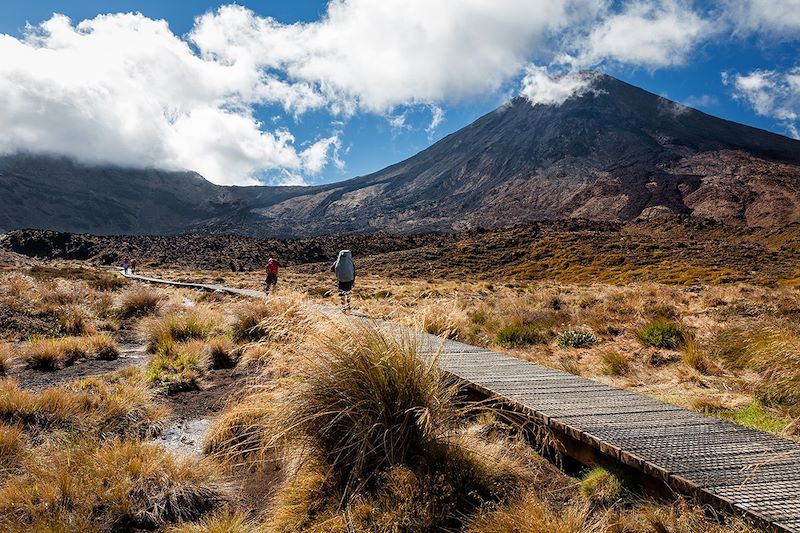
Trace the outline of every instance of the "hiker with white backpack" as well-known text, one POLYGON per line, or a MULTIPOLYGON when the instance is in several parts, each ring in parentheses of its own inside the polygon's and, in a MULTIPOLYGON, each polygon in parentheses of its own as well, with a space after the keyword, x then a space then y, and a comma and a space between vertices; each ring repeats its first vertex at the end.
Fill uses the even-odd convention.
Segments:
POLYGON ((331 271, 335 272, 338 284, 338 290, 343 311, 349 311, 351 307, 350 300, 350 296, 353 288, 355 277, 355 268, 350 250, 341 250, 336 260, 331 267, 331 271))

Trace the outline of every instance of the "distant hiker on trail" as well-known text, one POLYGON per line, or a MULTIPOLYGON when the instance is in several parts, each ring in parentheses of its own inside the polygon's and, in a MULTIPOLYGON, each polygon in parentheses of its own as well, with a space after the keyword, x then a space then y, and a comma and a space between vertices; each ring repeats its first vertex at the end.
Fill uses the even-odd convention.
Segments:
POLYGON ((130 266, 130 262, 128 258, 124 258, 122 265, 123 273, 127 275, 129 272, 130 266))
POLYGON ((270 257, 267 263, 266 270, 265 293, 269 293, 271 288, 277 284, 278 278, 278 272, 280 265, 277 259, 270 257))
POLYGON ((335 272, 338 283, 338 290, 343 310, 346 311, 350 310, 350 297, 355 278, 355 267, 353 261, 351 252, 348 250, 340 250, 338 257, 331 267, 331 271, 335 272))
POLYGON ((130 265, 131 273, 135 275, 137 270, 137 263, 136 259, 132 259, 130 263, 130 265))

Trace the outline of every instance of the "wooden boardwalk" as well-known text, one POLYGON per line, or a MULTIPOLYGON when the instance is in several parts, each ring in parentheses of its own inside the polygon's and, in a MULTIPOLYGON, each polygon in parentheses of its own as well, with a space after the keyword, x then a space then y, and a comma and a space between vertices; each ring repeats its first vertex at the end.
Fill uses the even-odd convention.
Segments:
MULTIPOLYGON (((482 396, 498 398, 526 417, 601 457, 622 463, 678 492, 695 496, 721 510, 742 514, 778 531, 800 532, 800 445, 792 441, 660 402, 649 397, 473 346, 418 332, 416 341, 422 355, 430 357, 438 353, 440 368, 482 396)), ((265 297, 262 292, 211 285, 176 282, 138 276, 128 276, 143 281, 225 292, 251 297, 265 297)), ((399 331, 399 326, 383 323, 382 327, 392 334, 399 331)))

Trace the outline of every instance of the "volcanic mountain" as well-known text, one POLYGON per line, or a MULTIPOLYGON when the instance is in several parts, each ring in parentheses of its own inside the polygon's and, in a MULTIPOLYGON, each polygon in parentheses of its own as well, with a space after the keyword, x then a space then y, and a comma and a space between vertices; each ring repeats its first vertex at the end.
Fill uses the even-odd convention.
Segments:
POLYGON ((222 187, 210 184, 196 174, 81 166, 61 159, 19 155, 0 159, 0 229, 31 227, 100 233, 171 233, 193 231, 291 237, 326 233, 447 231, 499 227, 537 220, 576 218, 599 220, 627 220, 682 214, 711 218, 733 225, 775 227, 800 221, 800 141, 711 116, 604 75, 591 73, 591 90, 557 105, 534 104, 520 96, 410 158, 372 174, 329 185, 310 187, 222 187))

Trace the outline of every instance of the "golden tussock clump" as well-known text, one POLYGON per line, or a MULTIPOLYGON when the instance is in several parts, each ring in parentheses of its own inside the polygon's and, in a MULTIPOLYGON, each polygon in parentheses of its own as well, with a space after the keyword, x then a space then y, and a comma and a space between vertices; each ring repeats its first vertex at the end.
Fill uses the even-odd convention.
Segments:
POLYGON ((101 445, 95 440, 81 440, 67 448, 57 445, 37 450, 47 461, 27 460, 20 473, 7 479, 0 488, 0 528, 7 532, 48 531, 78 531, 94 532, 139 529, 151 529, 186 520, 195 520, 207 513, 222 509, 231 501, 231 493, 218 467, 208 462, 178 458, 156 446, 133 441, 114 441, 101 445))

